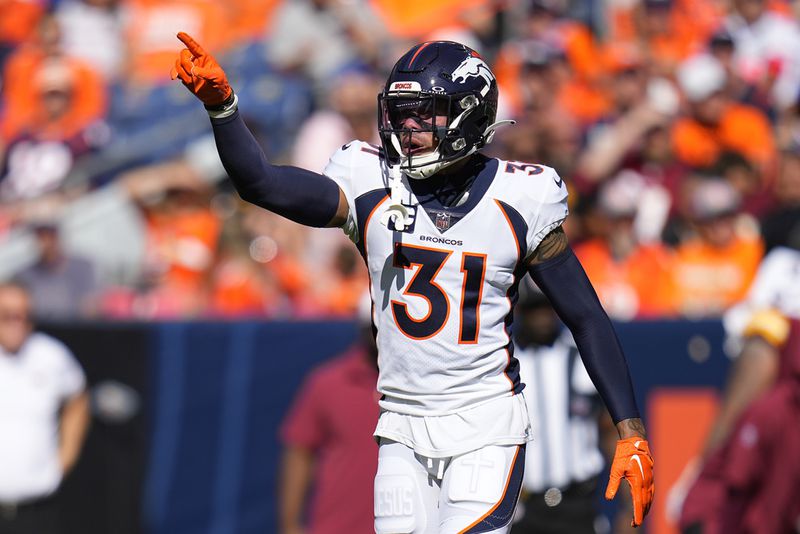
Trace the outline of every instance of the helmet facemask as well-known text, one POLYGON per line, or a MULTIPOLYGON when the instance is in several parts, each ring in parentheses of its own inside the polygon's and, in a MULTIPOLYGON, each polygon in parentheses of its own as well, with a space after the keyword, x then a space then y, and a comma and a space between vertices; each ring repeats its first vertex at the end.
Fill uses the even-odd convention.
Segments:
POLYGON ((491 121, 486 108, 479 96, 473 93, 443 94, 413 89, 416 83, 394 83, 392 88, 402 85, 412 86, 412 90, 388 90, 379 95, 379 133, 390 164, 399 165, 402 172, 411 178, 418 179, 427 178, 444 168, 475 152, 485 144, 484 134, 491 121))

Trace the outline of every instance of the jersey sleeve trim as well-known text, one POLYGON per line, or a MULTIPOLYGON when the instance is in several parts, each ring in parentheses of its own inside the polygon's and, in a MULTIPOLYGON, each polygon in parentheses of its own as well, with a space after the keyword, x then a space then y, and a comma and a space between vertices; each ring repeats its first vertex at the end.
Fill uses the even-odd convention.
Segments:
POLYGON ((389 197, 389 192, 382 188, 369 191, 357 197, 354 202, 355 209, 354 211, 356 224, 356 238, 354 241, 360 253, 366 260, 366 237, 369 223, 380 205, 389 197))
POLYGON ((508 204, 498 199, 494 200, 503 214, 511 230, 518 248, 518 261, 522 261, 526 256, 526 237, 528 230, 528 226, 524 218, 518 211, 508 204))
POLYGON ((526 233, 520 242, 524 248, 522 258, 526 259, 533 253, 547 235, 564 222, 569 212, 567 203, 568 191, 564 181, 553 168, 542 165, 519 162, 510 162, 500 161, 499 167, 504 170, 504 187, 500 196, 503 200, 506 207, 512 207, 525 222, 526 233))
POLYGON ((348 205, 349 214, 345 223, 341 225, 342 229, 354 243, 358 244, 363 233, 364 223, 362 219, 371 212, 372 206, 364 210, 359 199, 386 185, 383 181, 377 182, 373 178, 380 164, 381 154, 377 147, 365 142, 354 140, 341 147, 331 158, 323 173, 334 181, 344 194, 348 205))

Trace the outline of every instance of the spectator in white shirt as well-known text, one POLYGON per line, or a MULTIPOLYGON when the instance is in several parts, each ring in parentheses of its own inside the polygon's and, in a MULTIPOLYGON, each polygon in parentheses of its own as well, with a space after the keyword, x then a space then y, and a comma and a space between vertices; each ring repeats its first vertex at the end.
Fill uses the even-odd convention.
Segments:
POLYGON ((61 44, 66 54, 84 60, 97 70, 110 83, 116 81, 123 72, 126 65, 125 25, 126 19, 121 0, 67 0, 57 4, 55 14, 61 28, 61 44))
POLYGON ((0 283, 0 437, 0 534, 51 534, 60 532, 56 493, 63 478, 77 462, 89 422, 89 404, 84 373, 71 352, 58 340, 32 329, 30 296, 26 288, 18 283, 0 283))
POLYGON ((734 63, 739 75, 750 84, 763 90, 770 95, 771 105, 779 110, 783 110, 795 104, 800 86, 800 28, 794 20, 769 10, 766 0, 734 0, 732 13, 725 20, 724 25, 735 43, 734 63))

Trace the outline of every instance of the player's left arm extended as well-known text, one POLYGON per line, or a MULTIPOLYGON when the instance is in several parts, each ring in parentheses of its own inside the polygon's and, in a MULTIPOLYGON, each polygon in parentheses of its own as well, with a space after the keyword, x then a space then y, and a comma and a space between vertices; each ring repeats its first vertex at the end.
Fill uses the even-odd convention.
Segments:
POLYGON ((606 498, 613 499, 622 478, 630 483, 634 509, 633 526, 639 526, 650 507, 653 496, 653 461, 649 451, 645 430, 636 405, 628 366, 615 331, 578 259, 574 254, 562 228, 558 227, 546 236, 527 260, 528 272, 550 301, 556 311, 572 333, 585 366, 607 407, 617 428, 620 438, 616 447, 606 498))

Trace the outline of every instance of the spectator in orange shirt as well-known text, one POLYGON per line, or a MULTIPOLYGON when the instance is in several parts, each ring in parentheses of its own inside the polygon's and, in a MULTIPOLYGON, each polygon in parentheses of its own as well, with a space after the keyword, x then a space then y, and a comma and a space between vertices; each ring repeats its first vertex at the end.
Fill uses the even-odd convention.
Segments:
POLYGON ((564 16, 563 9, 558 2, 546 0, 532 0, 528 18, 527 17, 525 32, 528 39, 541 41, 556 49, 563 50, 567 60, 578 78, 589 81, 593 80, 601 74, 601 66, 598 61, 598 51, 590 30, 582 23, 564 16))
POLYGON ((635 179, 630 174, 619 176, 602 186, 598 195, 598 213, 595 219, 601 226, 596 229, 598 237, 577 245, 575 250, 604 307, 611 317, 620 320, 666 316, 671 314, 670 259, 668 252, 661 243, 643 244, 637 235, 635 225, 639 203, 639 193, 643 188, 631 182, 635 179))
POLYGON ((606 101, 580 97, 587 95, 582 90, 590 86, 578 82, 574 83, 569 64, 561 52, 550 47, 544 43, 531 41, 526 48, 526 55, 520 80, 520 86, 524 106, 518 113, 518 122, 532 125, 538 133, 541 143, 540 161, 556 168, 562 176, 570 176, 578 158, 582 131, 581 127, 599 117, 603 112, 606 101))
POLYGON ((0 157, 0 201, 11 202, 37 197, 60 188, 78 159, 100 146, 107 140, 108 128, 100 122, 91 122, 76 105, 81 87, 73 64, 59 57, 51 57, 43 59, 27 82, 27 97, 32 98, 32 108, 16 116, 19 122, 5 123, 15 135, 9 139, 4 157, 0 157))
POLYGON ((259 40, 262 36, 265 27, 269 27, 275 10, 281 5, 281 0, 230 0, 224 3, 227 10, 230 23, 231 38, 238 42, 250 42, 259 40))
POLYGON ((246 203, 243 222, 245 230, 254 237, 250 247, 251 256, 261 264, 266 277, 277 285, 276 300, 270 303, 270 315, 301 317, 317 316, 321 313, 318 301, 313 293, 314 274, 313 269, 319 261, 319 252, 309 245, 312 233, 310 229, 301 225, 250 204, 246 203))
POLYGON ((344 317, 352 316, 357 311, 364 292, 368 287, 368 277, 362 260, 350 244, 346 242, 342 242, 334 251, 331 266, 318 276, 318 287, 316 298, 319 302, 320 310, 325 316, 344 317))
POLYGON ((58 23, 51 15, 40 21, 36 40, 20 48, 9 58, 3 73, 3 115, 0 119, 0 138, 7 142, 27 130, 42 131, 42 120, 48 120, 47 128, 50 138, 63 139, 73 136, 106 113, 106 91, 101 78, 89 65, 77 59, 65 56, 60 45, 60 29, 58 23), (60 77, 68 80, 70 88, 69 107, 58 115, 58 121, 50 120, 47 101, 41 99, 39 91, 31 90, 31 82, 38 88, 53 78, 56 68, 60 77))
POLYGON ((775 143, 771 127, 765 115, 756 108, 735 103, 724 90, 726 86, 726 76, 724 68, 718 60, 710 55, 703 54, 692 58, 683 63, 678 70, 677 77, 688 105, 688 114, 674 123, 672 134, 675 151, 679 159, 688 165, 699 169, 712 167, 724 151, 739 152, 764 172, 770 168, 775 158, 775 143))
POLYGON ((209 208, 209 191, 199 187, 174 187, 166 192, 164 201, 146 208, 147 224, 146 268, 149 288, 145 300, 144 315, 160 317, 186 317, 201 313, 204 305, 204 284, 210 270, 220 231, 220 220, 209 208))
POLYGON ((494 70, 502 89, 503 101, 515 112, 521 112, 531 101, 525 89, 517 86, 525 83, 531 72, 537 70, 549 78, 550 90, 560 105, 582 124, 590 124, 605 113, 608 103, 604 95, 594 83, 602 74, 602 58, 590 32, 583 24, 563 17, 555 2, 536 0, 531 3, 527 17, 522 23, 523 36, 519 39, 510 41, 500 50, 494 70))
POLYGON ((231 36, 223 3, 200 0, 130 0, 126 38, 130 64, 125 68, 129 78, 134 78, 133 82, 155 83, 161 81, 168 81, 167 74, 174 61, 173 44, 177 29, 182 28, 190 32, 210 50, 222 50, 228 44, 231 36))
POLYGON ((672 72, 677 64, 689 54, 688 49, 691 45, 691 41, 676 28, 675 22, 677 9, 670 0, 644 0, 636 16, 635 23, 639 40, 639 45, 655 72, 663 75, 672 72))
POLYGON ((688 208, 695 232, 681 243, 676 250, 676 258, 672 268, 677 311, 687 316, 716 316, 744 297, 763 255, 764 246, 756 231, 747 228, 740 216, 740 196, 727 181, 717 178, 697 178, 688 182, 688 208))
POLYGON ((47 8, 48 0, 0 0, 0 65, 1 67, 7 54, 17 46, 31 38, 35 32, 37 25, 47 8))
POLYGON ((680 62, 703 47, 711 32, 719 26, 724 13, 724 7, 716 0, 644 0, 637 2, 620 2, 608 3, 604 8, 607 13, 609 23, 607 41, 615 46, 636 49, 646 57, 647 63, 653 73, 669 76, 680 62))
POLYGON ((264 258, 257 255, 258 242, 246 230, 242 225, 241 214, 234 213, 226 220, 221 233, 215 258, 208 279, 208 301, 206 312, 212 316, 231 318, 254 317, 269 315, 279 297, 277 283, 257 260, 264 258))
POLYGON ((369 2, 390 34, 398 40, 408 39, 417 40, 443 27, 453 28, 462 26, 465 12, 492 3, 485 0, 373 0, 369 2))

